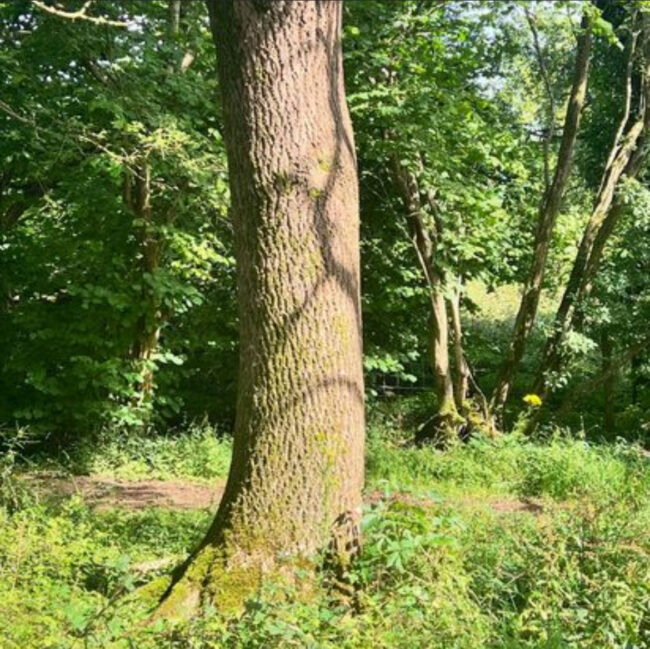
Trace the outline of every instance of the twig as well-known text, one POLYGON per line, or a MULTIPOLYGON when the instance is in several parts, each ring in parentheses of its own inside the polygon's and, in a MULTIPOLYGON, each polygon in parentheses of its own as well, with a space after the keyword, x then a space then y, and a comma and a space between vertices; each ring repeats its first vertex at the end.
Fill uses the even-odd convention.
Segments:
POLYGON ((529 8, 525 8, 525 14, 532 34, 535 53, 543 80, 548 100, 547 123, 547 128, 544 139, 544 166, 545 188, 547 193, 551 185, 550 166, 550 146, 555 130, 555 102, 550 77, 539 38, 536 21, 536 16, 531 12, 529 8))
POLYGON ((87 0, 79 10, 74 12, 69 12, 62 9, 55 5, 51 6, 46 4, 40 0, 32 0, 32 4, 39 9, 49 14, 70 20, 84 20, 95 24, 126 28, 130 26, 131 22, 118 21, 96 16, 91 16, 86 13, 94 0, 87 0))

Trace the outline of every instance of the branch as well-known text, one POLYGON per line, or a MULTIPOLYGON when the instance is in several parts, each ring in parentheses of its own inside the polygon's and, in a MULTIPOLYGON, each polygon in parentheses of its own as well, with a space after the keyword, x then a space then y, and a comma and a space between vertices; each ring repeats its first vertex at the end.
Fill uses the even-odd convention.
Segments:
POLYGON ((536 16, 531 12, 529 8, 525 8, 525 14, 532 34, 535 53, 543 80, 548 100, 547 122, 548 122, 544 140, 544 163, 545 191, 548 192, 551 183, 550 170, 550 144, 554 134, 555 128, 555 102, 550 77, 540 42, 536 21, 536 16))
MULTIPOLYGON (((0 110, 12 118, 21 123, 32 127, 37 134, 45 134, 61 141, 67 139, 67 134, 58 131, 48 130, 42 127, 35 121, 20 114, 5 102, 0 99, 0 110)), ((85 142, 94 146, 117 162, 128 165, 128 156, 118 154, 108 148, 99 140, 80 131, 76 132, 72 132, 72 136, 81 142, 85 142)))
POLYGON ((130 22, 118 21, 96 16, 91 16, 86 13, 94 0, 87 0, 82 7, 78 11, 72 12, 65 11, 57 5, 50 6, 46 4, 41 0, 32 0, 32 4, 42 11, 52 15, 71 20, 84 20, 96 24, 103 25, 126 28, 131 24, 130 22))
MULTIPOLYGON (((605 167, 602 177, 599 192, 601 192, 621 146, 621 140, 623 136, 630 117, 632 98, 632 78, 634 67, 636 48, 639 35, 639 31, 635 29, 637 17, 635 12, 633 20, 632 30, 628 47, 625 82, 625 95, 624 108, 605 167)), ((643 102, 645 93, 642 92, 640 101, 643 102)), ((639 112, 644 113, 643 105, 642 105, 639 112)))
POLYGON ((0 100, 0 109, 12 118, 20 122, 20 123, 34 127, 36 127, 35 122, 21 115, 15 111, 7 104, 4 101, 0 100))

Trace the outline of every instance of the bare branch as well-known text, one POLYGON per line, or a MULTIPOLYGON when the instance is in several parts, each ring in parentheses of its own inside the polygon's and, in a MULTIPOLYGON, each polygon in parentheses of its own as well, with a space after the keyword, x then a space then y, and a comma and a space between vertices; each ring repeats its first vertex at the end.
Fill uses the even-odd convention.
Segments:
MULTIPOLYGON (((620 150, 621 141, 630 117, 632 98, 632 78, 634 67, 636 48, 639 35, 639 31, 635 28, 637 20, 636 12, 633 19, 632 31, 629 43, 626 66, 625 89, 625 100, 623 113, 607 160, 599 189, 599 193, 603 190, 608 174, 611 169, 616 157, 620 150)), ((645 111, 642 104, 639 111, 641 114, 645 111)), ((641 101, 643 103, 645 92, 641 93, 641 101)), ((642 82, 645 83, 645 76, 642 82)))
POLYGON ((102 17, 88 15, 87 11, 92 4, 93 0, 87 0, 82 7, 78 11, 72 12, 65 11, 57 5, 48 5, 41 0, 32 0, 32 4, 43 12, 63 18, 71 20, 84 20, 96 24, 103 25, 126 28, 131 24, 130 22, 118 21, 113 20, 102 17))
POLYGON ((544 151, 544 166, 545 192, 548 192, 551 184, 550 163, 550 146, 555 130, 555 102, 549 73, 544 56, 539 37, 536 20, 536 15, 532 13, 530 9, 526 6, 525 13, 532 34, 535 53, 543 80, 548 102, 547 109, 547 126, 545 136, 543 141, 544 151))

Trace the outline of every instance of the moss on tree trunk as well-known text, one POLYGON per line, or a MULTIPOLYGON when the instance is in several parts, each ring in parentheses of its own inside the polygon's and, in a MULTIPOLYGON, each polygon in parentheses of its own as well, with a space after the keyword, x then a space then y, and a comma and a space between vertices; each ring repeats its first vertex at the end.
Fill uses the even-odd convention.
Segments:
POLYGON ((209 3, 213 33, 218 54, 235 231, 241 342, 238 396, 233 458, 225 493, 212 526, 194 556, 180 571, 159 610, 165 614, 194 611, 202 600, 226 609, 242 603, 265 575, 276 575, 327 548, 342 561, 358 550, 363 462, 364 428, 359 271, 358 189, 352 129, 344 97, 340 36, 342 8, 339 2, 216 0, 209 3))

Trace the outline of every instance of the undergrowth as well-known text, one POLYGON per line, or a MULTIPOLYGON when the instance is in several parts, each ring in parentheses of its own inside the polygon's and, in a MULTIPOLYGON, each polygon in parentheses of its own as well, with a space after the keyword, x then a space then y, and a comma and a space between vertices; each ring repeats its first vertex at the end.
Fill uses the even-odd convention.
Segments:
POLYGON ((142 480, 147 479, 170 480, 179 478, 196 481, 211 481, 225 478, 228 472, 232 450, 231 438, 220 433, 208 425, 193 425, 179 434, 157 434, 153 432, 114 434, 101 433, 94 439, 81 441, 56 457, 47 456, 38 463, 41 469, 78 475, 94 475, 129 480, 142 480))
MULTIPOLYGON (((151 609, 138 588, 166 575, 197 542, 211 518, 206 512, 92 510, 76 497, 57 504, 39 504, 32 496, 12 501, 7 482, 19 480, 13 468, 18 452, 2 464, 3 485, 0 512, 0 648, 5 649, 132 648, 277 648, 416 649, 613 649, 650 647, 650 463, 642 450, 629 444, 597 445, 559 435, 538 443, 513 436, 496 440, 476 439, 446 452, 405 447, 399 433, 376 430, 370 436, 368 459, 368 501, 364 515, 364 551, 348 577, 359 590, 353 606, 323 587, 308 601, 284 587, 265 583, 240 617, 227 619, 211 608, 187 626, 141 625, 151 609), (491 506, 495 501, 538 502, 538 509, 501 510, 491 506)), ((105 446, 84 468, 125 476, 212 478, 224 475, 229 444, 212 435, 193 433, 181 439, 150 440, 149 444, 105 446), (185 455, 200 449, 206 457, 192 460, 185 455), (219 468, 206 468, 211 457, 219 468)))

